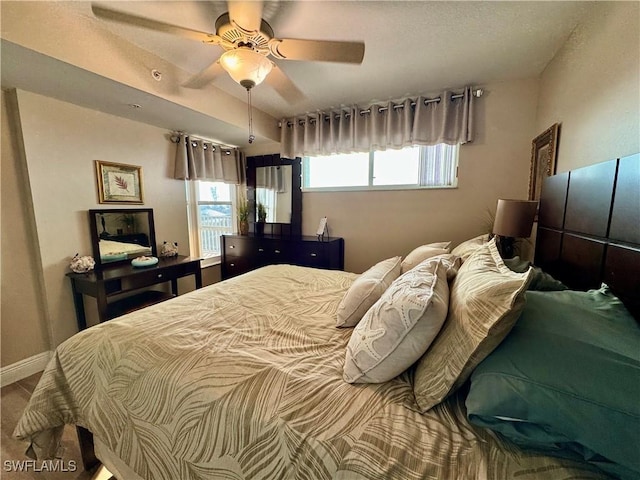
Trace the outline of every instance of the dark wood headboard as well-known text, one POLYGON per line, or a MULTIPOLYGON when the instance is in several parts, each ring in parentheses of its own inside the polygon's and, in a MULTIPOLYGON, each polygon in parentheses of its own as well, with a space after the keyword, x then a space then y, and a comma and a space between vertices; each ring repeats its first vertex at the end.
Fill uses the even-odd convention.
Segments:
POLYGON ((604 162, 548 177, 543 183, 540 202, 535 257, 534 263, 573 289, 585 290, 599 287, 604 281, 640 322, 640 154, 631 156, 604 162))

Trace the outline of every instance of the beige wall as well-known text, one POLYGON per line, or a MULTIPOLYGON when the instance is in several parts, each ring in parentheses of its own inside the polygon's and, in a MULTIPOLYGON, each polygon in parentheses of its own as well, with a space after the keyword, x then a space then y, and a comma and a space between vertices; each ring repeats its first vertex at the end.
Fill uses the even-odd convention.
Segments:
POLYGON ((497 198, 527 198, 531 140, 534 132, 538 89, 538 79, 526 79, 515 81, 484 85, 485 95, 477 101, 476 119, 477 129, 475 142, 461 146, 459 160, 459 181, 457 189, 443 189, 361 192, 311 192, 303 194, 303 233, 313 235, 321 216, 327 216, 331 235, 345 238, 345 270, 361 273, 376 262, 394 255, 405 255, 418 245, 438 241, 452 240, 455 244, 485 231, 489 222, 489 212, 495 212, 497 198))
POLYGON ((44 296, 41 279, 42 271, 40 267, 32 204, 30 199, 26 167, 21 156, 21 145, 13 141, 12 133, 18 123, 14 121, 15 108, 15 95, 11 92, 2 91, 1 120, 1 159, 1 266, 1 324, 1 355, 0 366, 4 367, 49 350, 49 338, 44 308, 44 296))
MULTIPOLYGON (((146 207, 154 209, 157 242, 178 241, 181 254, 188 255, 188 233, 184 182, 170 179, 175 149, 169 141, 165 130, 91 110, 24 91, 17 91, 26 157, 33 197, 34 210, 44 277, 47 309, 50 318, 54 346, 77 332, 76 322, 69 282, 65 276, 71 257, 76 253, 91 254, 87 209, 105 207, 98 204, 94 159, 142 166, 146 207)), ((179 285, 185 290, 193 287, 191 278, 179 285)), ((93 305, 90 299, 85 297, 85 304, 93 305)))
POLYGON ((203 286, 207 286, 221 281, 221 272, 220 265, 216 264, 202 269, 202 280, 203 286))
POLYGON ((540 86, 540 99, 536 124, 539 133, 554 123, 561 123, 557 170, 561 172, 639 152, 640 146, 640 2, 601 2, 574 32, 542 74, 540 86))

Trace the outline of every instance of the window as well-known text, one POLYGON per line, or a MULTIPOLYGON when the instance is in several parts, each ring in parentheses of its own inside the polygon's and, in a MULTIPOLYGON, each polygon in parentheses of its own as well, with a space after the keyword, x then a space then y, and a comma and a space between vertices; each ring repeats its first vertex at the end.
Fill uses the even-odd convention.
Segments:
POLYGON ((235 191, 235 186, 219 182, 195 181, 186 181, 187 188, 189 216, 190 243, 191 255, 206 259, 205 264, 210 264, 220 260, 221 253, 220 235, 234 233, 235 191))
POLYGON ((457 187, 458 145, 439 144, 434 146, 416 146, 395 150, 375 151, 367 153, 340 154, 327 156, 305 157, 303 163, 303 187, 305 191, 324 190, 410 189, 416 188, 457 187))

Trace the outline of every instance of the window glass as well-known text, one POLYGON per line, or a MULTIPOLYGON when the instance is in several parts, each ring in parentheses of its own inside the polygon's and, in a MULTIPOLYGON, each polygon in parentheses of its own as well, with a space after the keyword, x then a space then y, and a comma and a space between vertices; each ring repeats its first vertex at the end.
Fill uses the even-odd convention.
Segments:
POLYGON ((221 245, 220 236, 224 234, 234 234, 233 222, 235 205, 235 187, 221 182, 192 181, 187 183, 188 196, 192 199, 189 210, 189 221, 191 244, 191 255, 206 259, 217 260, 221 255, 221 245))
POLYGON ((231 190, 229 185, 219 182, 198 181, 198 201, 217 202, 231 202, 231 190))
POLYGON ((412 147, 399 150, 376 151, 374 156, 373 175, 373 185, 414 185, 418 183, 418 179, 420 147, 412 147))
POLYGON ((305 190, 356 190, 379 189, 402 189, 444 187, 457 187, 458 145, 439 144, 434 146, 413 146, 395 150, 391 149, 371 152, 310 157, 305 157, 303 163, 303 185, 305 190))
POLYGON ((364 186, 368 185, 369 179, 368 171, 369 157, 369 153, 356 153, 352 154, 342 154, 319 157, 307 157, 305 162, 308 175, 304 177, 309 183, 304 185, 313 188, 334 187, 357 186, 364 186))

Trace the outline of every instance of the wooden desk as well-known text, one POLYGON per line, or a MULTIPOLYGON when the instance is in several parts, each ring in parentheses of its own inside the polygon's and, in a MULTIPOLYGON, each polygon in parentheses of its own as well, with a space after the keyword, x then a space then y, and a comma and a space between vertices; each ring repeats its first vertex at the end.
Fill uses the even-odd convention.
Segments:
POLYGON ((100 323, 128 312, 171 298, 178 295, 177 282, 178 278, 190 275, 195 275, 196 290, 202 287, 202 280, 200 264, 200 259, 192 259, 186 256, 178 256, 169 258, 160 258, 158 264, 152 267, 138 268, 132 267, 129 263, 112 266, 103 267, 99 270, 86 273, 67 273, 71 281, 75 308, 79 331, 87 328, 84 306, 83 294, 96 298, 100 323), (171 281, 171 294, 152 290, 133 293, 137 290, 160 284, 171 281), (132 294, 117 299, 113 298, 130 292, 132 294))

